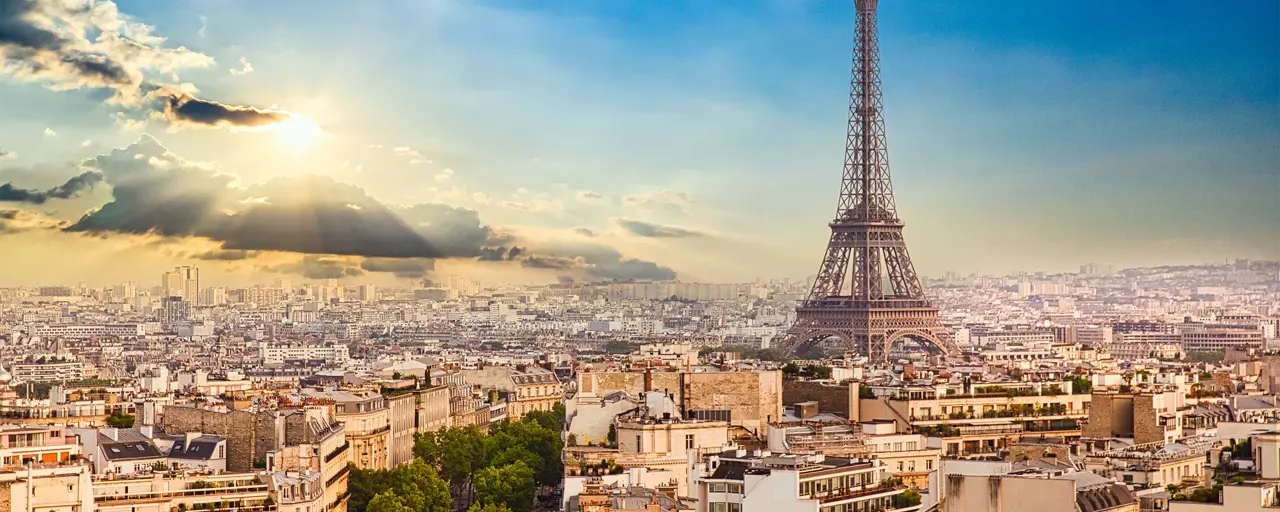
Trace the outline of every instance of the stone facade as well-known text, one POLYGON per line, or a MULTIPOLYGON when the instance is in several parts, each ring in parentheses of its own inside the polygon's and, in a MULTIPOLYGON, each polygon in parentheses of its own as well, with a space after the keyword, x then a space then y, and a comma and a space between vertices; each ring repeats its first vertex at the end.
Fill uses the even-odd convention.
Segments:
POLYGON ((1164 428, 1159 424, 1156 413, 1153 395, 1144 393, 1133 396, 1133 423, 1134 443, 1141 444, 1164 441, 1164 428))
POLYGON ((588 372, 579 374, 579 391, 601 396, 617 391, 626 391, 633 396, 639 396, 646 391, 659 391, 669 396, 685 411, 729 411, 731 424, 762 432, 768 422, 777 420, 782 414, 783 385, 780 370, 744 372, 693 372, 671 371, 633 372, 588 372))
POLYGON ((843 385, 806 381, 783 381, 783 405, 790 405, 802 402, 812 401, 817 402, 819 412, 833 414, 845 417, 850 413, 850 391, 857 393, 856 388, 851 389, 850 385, 843 385))
POLYGON ((161 418, 161 429, 168 434, 178 435, 189 432, 198 432, 222 436, 227 439, 227 470, 234 472, 247 472, 252 470, 254 461, 264 461, 268 451, 279 450, 281 440, 277 436, 278 416, 271 411, 253 412, 238 410, 222 411, 181 406, 168 406, 161 418))

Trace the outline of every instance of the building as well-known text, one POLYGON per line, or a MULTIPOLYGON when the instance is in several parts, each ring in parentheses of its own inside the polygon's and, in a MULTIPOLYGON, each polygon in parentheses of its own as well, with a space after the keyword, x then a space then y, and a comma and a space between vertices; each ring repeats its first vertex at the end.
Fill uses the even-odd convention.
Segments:
POLYGON ((416 433, 417 399, 416 393, 404 391, 386 393, 387 410, 390 420, 390 442, 388 451, 389 467, 393 467, 413 461, 414 434, 416 433))
POLYGON ((331 400, 335 419, 344 424, 346 440, 351 444, 350 461, 362 469, 389 469, 391 460, 389 451, 391 447, 391 418, 386 398, 380 394, 371 392, 359 394, 341 390, 329 391, 320 391, 309 389, 303 391, 307 397, 324 400, 331 400))
POLYGON ((199 289, 199 269, 192 266, 178 266, 172 271, 162 274, 161 284, 165 298, 178 297, 191 304, 200 304, 199 289))
POLYGON ((698 512, 769 512, 802 511, 831 512, 884 511, 893 510, 906 512, 920 510, 919 496, 908 496, 906 486, 890 478, 886 465, 882 461, 833 457, 822 455, 752 453, 739 450, 710 455, 694 465, 690 477, 698 512))
POLYGON ((350 361, 348 346, 344 344, 332 344, 334 345, 272 346, 264 346, 260 348, 259 355, 264 365, 281 365, 287 363, 300 363, 305 364, 313 362, 321 362, 336 365, 343 365, 350 361))
POLYGON ((975 475, 949 474, 944 477, 945 497, 940 508, 940 512, 962 512, 974 510, 1001 511, 1072 512, 1139 512, 1139 501, 1126 486, 1084 472, 1064 473, 1049 475, 1034 473, 995 475, 975 475))
POLYGON ((80 380, 84 378, 84 363, 69 354, 53 354, 38 356, 30 356, 20 362, 14 363, 10 369, 14 382, 63 382, 80 380))
POLYGON ((102 479, 93 482, 91 498, 93 507, 99 512, 168 512, 184 510, 237 510, 245 512, 263 512, 276 510, 271 495, 271 488, 257 473, 197 474, 151 475, 132 478, 102 479))
POLYGON ((743 371, 664 371, 652 370, 624 372, 580 372, 577 376, 578 393, 583 396, 605 396, 618 391, 625 391, 632 396, 640 396, 649 391, 657 391, 671 396, 687 417, 698 419, 714 419, 728 422, 731 426, 740 426, 759 435, 764 435, 768 424, 782 417, 782 372, 777 370, 743 371))
POLYGON ((1176 440, 1181 437, 1182 419, 1184 412, 1184 397, 1176 391, 1124 393, 1111 391, 1095 391, 1092 395, 1092 402, 1083 431, 1083 437, 1096 439, 1115 438, 1132 438, 1135 444, 1161 443, 1176 440))
POLYGON ((57 325, 39 326, 32 329, 32 335, 40 338, 86 340, 91 338, 99 337, 139 338, 146 335, 144 324, 103 324, 99 325, 57 325))
POLYGON ((496 390, 501 391, 507 402, 507 417, 514 421, 521 419, 526 414, 533 411, 550 411, 557 404, 561 403, 563 396, 563 390, 555 374, 539 367, 521 365, 515 368, 504 366, 488 367, 476 370, 467 370, 463 372, 467 381, 480 387, 481 391, 496 390))
POLYGON ((163 325, 168 326, 188 321, 189 315, 189 309, 190 303, 181 297, 172 296, 163 298, 160 311, 160 320, 163 325))

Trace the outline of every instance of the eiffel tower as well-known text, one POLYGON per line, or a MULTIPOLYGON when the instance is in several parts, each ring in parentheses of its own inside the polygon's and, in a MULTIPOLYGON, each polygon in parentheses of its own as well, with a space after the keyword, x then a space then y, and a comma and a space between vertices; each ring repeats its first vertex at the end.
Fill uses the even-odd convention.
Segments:
POLYGON ((843 175, 835 218, 829 225, 832 231, 827 249, 810 293, 797 308, 797 319, 780 345, 785 352, 793 353, 834 339, 869 357, 870 361, 887 361, 891 346, 908 338, 945 355, 960 354, 938 319, 938 310, 926 297, 907 251, 903 233, 904 223, 898 218, 890 179, 883 114, 876 21, 877 0, 855 0, 857 14, 846 148, 843 175))

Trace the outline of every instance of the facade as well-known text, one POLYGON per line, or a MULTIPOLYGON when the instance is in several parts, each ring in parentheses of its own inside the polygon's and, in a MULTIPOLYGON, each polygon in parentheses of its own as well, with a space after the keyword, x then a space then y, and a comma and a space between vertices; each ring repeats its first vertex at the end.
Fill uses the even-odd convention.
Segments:
POLYGON ((391 427, 391 420, 386 398, 376 393, 355 394, 344 391, 309 392, 310 396, 327 398, 333 400, 334 418, 345 425, 345 434, 347 441, 351 443, 350 461, 362 469, 390 469, 391 427))
POLYGON ((348 347, 343 344, 335 344, 331 346, 308 345, 300 346, 265 346, 260 349, 260 355, 263 365, 279 365, 289 361, 300 361, 304 362, 319 361, 339 365, 350 362, 348 347))
POLYGON ((698 419, 715 419, 739 426, 763 436, 769 423, 782 418, 782 372, 778 370, 738 371, 654 371, 621 372, 580 372, 577 376, 577 392, 584 397, 602 397, 618 391, 625 391, 632 396, 641 396, 651 390, 671 395, 688 417, 698 419))
POLYGON ((414 434, 416 433, 417 395, 411 392, 403 392, 399 394, 388 394, 386 399, 388 415, 390 419, 390 443, 388 451, 389 467, 394 467, 412 461, 413 457, 414 434))
POLYGON ((84 378, 84 363, 69 355, 49 355, 29 358, 12 365, 11 372, 14 380, 20 382, 60 382, 80 380, 84 378))
POLYGON ((710 455, 695 466, 690 475, 698 512, 772 512, 795 511, 820 512, 887 511, 915 511, 920 509, 919 501, 913 503, 903 495, 908 488, 891 478, 883 462, 865 459, 851 459, 813 455, 779 454, 750 454, 738 451, 710 455))
POLYGON ((178 297, 191 304, 200 304, 199 289, 199 269, 192 266, 178 266, 172 271, 164 273, 161 280, 163 291, 165 297, 178 297))
POLYGON ((92 483, 92 504, 98 512, 171 512, 177 510, 236 510, 244 512, 265 512, 275 510, 271 496, 271 487, 255 473, 228 473, 224 474, 150 475, 141 478, 103 479, 92 483))
POLYGON ((902 418, 907 420, 897 422, 898 432, 912 432, 943 438, 942 453, 948 456, 969 456, 994 454, 1025 435, 1031 435, 1072 439, 1081 436, 1081 420, 1087 417, 1091 395, 1071 393, 1071 385, 1066 382, 1014 383, 998 385, 975 385, 967 392, 956 392, 955 388, 905 386, 875 388, 876 398, 858 399, 857 416, 862 421, 902 418))
POLYGON ((102 324, 100 325, 57 325, 39 326, 32 329, 32 335, 37 337, 59 339, 87 339, 95 337, 107 337, 136 338, 146 335, 144 324, 102 324))
POLYGON ((416 392, 418 397, 416 413, 415 427, 418 432, 436 431, 448 427, 450 423, 450 388, 443 386, 436 386, 416 392))

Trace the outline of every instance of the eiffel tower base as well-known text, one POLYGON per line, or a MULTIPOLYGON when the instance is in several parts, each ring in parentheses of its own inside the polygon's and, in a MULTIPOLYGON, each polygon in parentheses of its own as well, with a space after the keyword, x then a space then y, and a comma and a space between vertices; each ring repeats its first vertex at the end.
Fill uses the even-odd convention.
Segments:
POLYGON ((916 342, 937 354, 946 357, 959 356, 959 349, 951 342, 949 331, 941 325, 936 316, 936 310, 931 308, 870 310, 866 311, 831 311, 820 308, 801 308, 798 309, 798 318, 778 347, 783 352, 791 354, 803 353, 809 348, 836 340, 835 345, 864 355, 872 362, 879 363, 888 362, 894 346, 907 341, 916 342))

